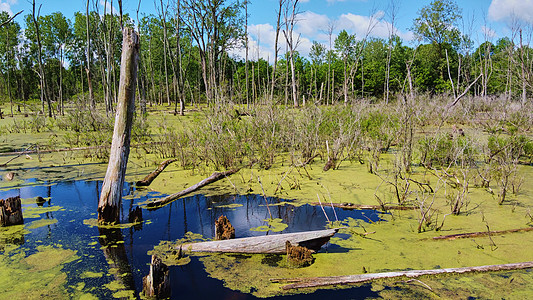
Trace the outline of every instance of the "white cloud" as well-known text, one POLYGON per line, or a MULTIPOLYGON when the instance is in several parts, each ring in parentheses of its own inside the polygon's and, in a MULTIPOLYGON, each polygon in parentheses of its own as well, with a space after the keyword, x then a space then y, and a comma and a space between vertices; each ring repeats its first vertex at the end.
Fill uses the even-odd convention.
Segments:
POLYGON ((111 11, 114 15, 118 15, 119 13, 118 9, 115 8, 112 3, 112 0, 104 1, 106 0, 100 0, 99 3, 102 7, 101 9, 100 7, 100 14, 103 14, 105 9, 105 14, 111 14, 111 11))
MULTIPOLYGON (((329 40, 328 29, 333 23, 334 25, 332 38, 333 42, 340 30, 345 29, 351 33, 355 33, 358 39, 362 39, 366 34, 369 29, 371 29, 370 36, 388 39, 391 24, 383 19, 385 13, 381 10, 370 16, 366 16, 350 14, 341 15, 338 19, 331 19, 326 15, 318 14, 314 12, 308 11, 298 15, 298 19, 293 34, 294 42, 299 38, 299 42, 296 50, 303 56, 308 56, 312 45, 312 41, 316 41, 329 46, 329 40)), ((254 60, 260 57, 271 62, 274 60, 275 29, 273 25, 268 24, 256 24, 248 26, 249 42, 249 59, 254 60)), ((395 27, 395 34, 399 35, 403 40, 408 41, 413 40, 413 36, 412 32, 403 32, 395 27)), ((280 32, 278 46, 280 56, 285 52, 286 42, 283 32, 280 32)), ((245 58, 245 48, 232 50, 232 54, 241 58, 245 58)))
MULTIPOLYGON (((387 39, 389 36, 391 27, 391 23, 383 20, 384 12, 382 11, 377 11, 374 15, 370 16, 355 15, 350 13, 341 15, 339 19, 339 28, 343 28, 352 33, 355 33, 357 38, 361 39, 367 35, 375 37, 387 39)), ((399 36, 404 40, 409 41, 413 39, 413 35, 412 32, 402 32, 397 28, 394 29, 395 34, 399 36)))
POLYGON ((505 21, 510 20, 514 17, 526 22, 533 23, 533 0, 492 0, 488 11, 488 15, 491 20, 496 21, 505 21))
POLYGON ((0 0, 0 11, 3 11, 8 12, 8 13, 11 17, 13 14, 13 12, 11 8, 12 5, 17 4, 18 1, 16 0, 0 0))

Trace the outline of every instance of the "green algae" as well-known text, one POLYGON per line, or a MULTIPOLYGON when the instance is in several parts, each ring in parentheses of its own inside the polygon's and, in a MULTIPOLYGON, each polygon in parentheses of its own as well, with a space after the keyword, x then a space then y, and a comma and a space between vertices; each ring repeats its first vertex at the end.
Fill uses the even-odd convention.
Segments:
POLYGON ((22 206, 23 214, 24 219, 41 218, 41 215, 47 213, 60 211, 64 210, 63 208, 59 206, 42 207, 36 206, 38 207, 32 206, 22 206))
POLYGON ((180 245, 187 243, 191 243, 205 241, 207 240, 200 234, 196 234, 191 232, 187 232, 183 238, 176 241, 161 241, 158 245, 154 246, 153 250, 148 251, 147 254, 151 256, 154 255, 158 256, 162 261, 162 262, 168 266, 179 266, 188 264, 191 260, 189 256, 184 256, 185 249, 180 250, 180 245))
POLYGON ((262 220, 264 221, 269 225, 265 225, 252 228, 248 229, 251 231, 267 232, 268 231, 276 232, 280 232, 286 229, 288 226, 287 224, 283 223, 283 220, 278 218, 273 218, 275 219, 266 219, 262 220))
POLYGON ((0 282, 0 293, 2 297, 16 299, 34 299, 38 298, 45 299, 63 299, 68 298, 68 293, 65 287, 67 276, 62 270, 64 265, 78 258, 75 251, 51 246, 38 246, 35 254, 26 256, 24 251, 19 248, 3 253, 0 257, 0 272, 3 276, 0 282))
POLYGON ((32 222, 27 225, 27 228, 30 229, 35 229, 55 224, 59 221, 56 219, 41 219, 32 222))
POLYGON ((142 222, 129 223, 111 224, 100 224, 98 223, 98 219, 87 219, 83 220, 83 225, 86 225, 90 227, 95 227, 107 229, 125 229, 133 227, 142 223, 142 222))
MULTIPOLYGON (((225 208, 233 209, 244 206, 242 204, 232 203, 233 204, 219 205, 215 206, 214 208, 225 208)), ((213 208, 208 208, 208 209, 212 209, 213 208)))
POLYGON ((99 272, 86 271, 82 273, 80 277, 83 278, 99 278, 103 277, 103 273, 99 272))

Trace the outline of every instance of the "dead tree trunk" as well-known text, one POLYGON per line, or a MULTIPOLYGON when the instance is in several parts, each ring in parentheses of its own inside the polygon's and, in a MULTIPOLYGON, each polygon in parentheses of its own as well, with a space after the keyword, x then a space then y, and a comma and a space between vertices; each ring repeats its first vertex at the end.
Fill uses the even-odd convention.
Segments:
POLYGON ((114 131, 108 167, 103 184, 98 207, 98 219, 100 223, 114 223, 119 222, 119 214, 121 201, 122 191, 130 147, 130 138, 133 119, 139 47, 139 36, 132 28, 125 28, 123 32, 123 44, 121 61, 120 84, 117 110, 115 120, 114 131))
POLYGON ((4 200, 0 200, 0 226, 8 226, 12 225, 23 224, 23 217, 22 213, 20 196, 12 197, 4 200))
POLYGON ((162 298, 166 298, 170 296, 170 291, 169 270, 168 266, 163 263, 159 257, 152 255, 149 274, 143 278, 143 290, 144 296, 151 297, 162 298))

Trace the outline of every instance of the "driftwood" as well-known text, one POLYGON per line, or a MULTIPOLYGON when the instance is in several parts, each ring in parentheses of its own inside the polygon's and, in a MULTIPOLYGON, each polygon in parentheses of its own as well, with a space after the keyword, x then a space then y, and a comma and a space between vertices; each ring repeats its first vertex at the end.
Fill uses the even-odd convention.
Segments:
POLYGON ((150 210, 150 208, 154 209, 167 204, 177 199, 193 192, 205 186, 235 173, 240 169, 234 169, 229 171, 221 172, 215 172, 209 177, 204 179, 196 184, 185 189, 177 193, 173 194, 161 199, 148 203, 147 206, 150 210))
POLYGON ((295 233, 280 234, 243 238, 227 240, 205 242, 184 244, 176 248, 181 248, 185 251, 198 252, 213 252, 236 253, 253 253, 286 254, 286 242, 288 241, 292 244, 307 248, 315 252, 319 250, 321 246, 328 242, 333 235, 338 232, 338 229, 326 229, 328 230, 311 231, 295 233))
MULTIPOLYGON (((406 206, 384 205, 385 206, 377 205, 365 205, 361 204, 343 203, 331 203, 331 205, 337 208, 352 210, 354 209, 358 209, 363 210, 361 209, 382 210, 415 210, 419 208, 412 206, 406 206)), ((320 205, 320 203, 316 202, 314 202, 310 204, 313 205, 320 205)))
POLYGON ((158 298, 156 299, 170 297, 171 288, 170 290, 169 270, 168 266, 163 263, 159 257, 152 255, 149 274, 143 278, 143 290, 144 296, 158 298))
POLYGON ((510 264, 492 265, 473 267, 454 268, 425 270, 416 270, 380 273, 353 275, 339 276, 302 278, 282 279, 272 279, 269 281, 278 283, 285 282, 289 282, 292 283, 281 287, 284 290, 303 288, 312 288, 336 285, 345 285, 356 284, 379 279, 398 278, 406 277, 409 278, 413 278, 430 275, 449 274, 459 274, 475 272, 486 272, 510 270, 515 270, 533 268, 533 261, 528 262, 510 264))
POLYGON ((135 182, 137 186, 149 186, 154 179, 169 165, 174 162, 178 160, 174 159, 170 159, 161 163, 156 170, 149 174, 143 179, 139 181, 135 182))
POLYGON ((20 196, 15 196, 17 197, 12 197, 4 200, 0 200, 0 226, 8 226, 12 225, 23 224, 23 218, 21 204, 20 196))
POLYGON ((526 227, 528 228, 523 228, 507 230, 497 231, 487 231, 481 232, 465 233, 448 235, 433 237, 434 240, 453 240, 463 238, 483 237, 485 236, 500 235, 509 233, 524 232, 533 231, 533 227, 526 227))

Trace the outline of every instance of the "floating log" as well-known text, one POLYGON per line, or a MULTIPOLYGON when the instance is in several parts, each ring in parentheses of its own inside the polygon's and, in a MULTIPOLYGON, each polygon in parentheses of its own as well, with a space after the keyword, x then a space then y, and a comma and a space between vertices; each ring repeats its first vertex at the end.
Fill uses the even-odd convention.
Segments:
POLYGON ((17 197, 12 197, 4 200, 0 200, 0 226, 8 226, 12 225, 23 224, 23 218, 21 204, 20 196, 15 196, 17 197))
POLYGON ((169 165, 174 162, 178 160, 174 159, 170 159, 161 163, 156 170, 149 174, 143 179, 139 181, 135 182, 137 186, 149 186, 154 179, 169 165))
POLYGON ((239 169, 233 169, 223 172, 215 172, 209 177, 204 179, 196 184, 185 189, 177 193, 173 194, 161 199, 151 202, 147 204, 148 209, 154 209, 160 207, 173 201, 188 194, 193 192, 205 186, 235 173, 239 171, 239 169))
POLYGON ((170 297, 170 291, 169 270, 168 266, 163 263, 160 258, 155 255, 152 255, 149 274, 143 278, 143 291, 145 296, 150 297, 154 297, 158 299, 170 297))
MULTIPOLYGON (((387 211, 388 210, 414 210, 419 209, 418 207, 410 206, 385 205, 384 206, 378 205, 365 205, 361 204, 345 203, 332 203, 333 206, 337 208, 346 209, 350 210, 357 209, 383 210, 387 211)), ((312 205, 320 205, 320 203, 316 202, 312 203, 310 204, 312 205)))
POLYGON ((236 253, 253 253, 257 254, 261 253, 272 254, 286 254, 286 242, 288 241, 292 244, 307 248, 315 252, 319 250, 339 229, 332 229, 294 233, 279 234, 263 236, 251 237, 227 240, 203 242, 186 244, 180 246, 184 251, 201 252, 213 252, 236 253))
POLYGON ((292 283, 281 287, 284 290, 304 288, 312 288, 336 285, 348 285, 361 283, 379 279, 400 278, 404 277, 413 278, 430 275, 449 274, 459 274, 475 272, 486 272, 510 270, 515 270, 533 268, 533 261, 528 262, 516 263, 509 264, 492 265, 473 267, 453 268, 426 270, 416 270, 380 273, 353 275, 340 276, 322 277, 298 278, 284 279, 271 279, 270 282, 290 282, 292 283))
POLYGON ((524 232, 533 231, 533 227, 526 227, 528 228, 523 228, 507 230, 497 231, 487 231, 481 232, 465 233, 448 235, 433 237, 434 240, 453 240, 463 238, 483 237, 485 236, 500 235, 509 233, 524 232))

